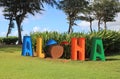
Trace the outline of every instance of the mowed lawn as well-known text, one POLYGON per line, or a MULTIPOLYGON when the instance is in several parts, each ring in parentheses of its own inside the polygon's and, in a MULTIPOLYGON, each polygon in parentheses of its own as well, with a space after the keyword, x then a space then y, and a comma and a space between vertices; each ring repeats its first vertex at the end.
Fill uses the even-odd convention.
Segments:
POLYGON ((118 55, 110 56, 106 57, 106 61, 71 61, 70 59, 68 60, 58 59, 54 60, 49 58, 43 59, 41 59, 37 57, 35 57, 21 56, 21 47, 19 46, 14 46, 10 47, 9 46, 5 47, 0 47, 0 79, 120 79, 120 55, 118 55))

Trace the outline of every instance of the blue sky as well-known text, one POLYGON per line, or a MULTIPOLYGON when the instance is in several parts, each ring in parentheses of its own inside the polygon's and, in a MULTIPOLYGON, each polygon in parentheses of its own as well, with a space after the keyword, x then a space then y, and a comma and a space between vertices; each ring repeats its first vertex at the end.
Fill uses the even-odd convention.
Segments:
MULTIPOLYGON (((28 14, 28 17, 23 21, 22 26, 23 26, 23 30, 22 34, 25 35, 29 35, 30 32, 41 31, 41 32, 46 31, 54 31, 63 32, 67 32, 68 28, 68 24, 66 19, 66 15, 61 11, 56 9, 49 6, 45 6, 45 11, 42 12, 42 14, 37 14, 34 16, 28 14)), ((0 8, 0 37, 5 36, 6 34, 9 22, 8 20, 5 20, 2 14, 2 10, 4 9, 0 8)), ((75 33, 76 32, 88 32, 89 30, 89 23, 85 21, 79 21, 77 22, 79 26, 74 26, 73 28, 75 33)), ((108 23, 109 28, 108 29, 116 30, 120 30, 120 14, 118 14, 118 16, 116 18, 117 21, 116 22, 108 23)), ((14 29, 13 29, 11 34, 9 35, 16 36, 17 36, 17 28, 16 24, 14 29)), ((94 29, 97 29, 97 21, 94 21, 93 24, 94 29)))

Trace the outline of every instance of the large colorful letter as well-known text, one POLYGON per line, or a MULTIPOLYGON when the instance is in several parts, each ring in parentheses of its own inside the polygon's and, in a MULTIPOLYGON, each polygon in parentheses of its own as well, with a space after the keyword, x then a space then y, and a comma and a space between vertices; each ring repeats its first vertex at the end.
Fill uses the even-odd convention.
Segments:
POLYGON ((102 39, 98 38, 93 38, 92 43, 92 47, 90 57, 91 60, 97 60, 95 59, 99 58, 104 61, 105 61, 105 58, 103 46, 102 39))
POLYGON ((31 37, 29 36, 24 36, 23 38, 22 51, 22 55, 24 56, 28 55, 29 56, 33 56, 32 44, 31 37))
POLYGON ((36 52, 38 57, 43 58, 46 56, 44 55, 46 54, 42 53, 42 38, 38 37, 40 38, 37 38, 37 39, 36 52))
POLYGON ((79 39, 75 38, 72 38, 72 40, 71 45, 72 43, 71 48, 71 59, 74 60, 78 60, 76 59, 81 60, 85 60, 85 38, 77 38, 79 39))

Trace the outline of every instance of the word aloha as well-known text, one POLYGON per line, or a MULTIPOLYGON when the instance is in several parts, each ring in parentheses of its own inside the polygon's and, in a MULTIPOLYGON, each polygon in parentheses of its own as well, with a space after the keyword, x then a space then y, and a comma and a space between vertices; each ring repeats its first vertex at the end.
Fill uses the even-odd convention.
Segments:
MULTIPOLYGON (((85 59, 85 45, 86 41, 85 43, 85 38, 72 38, 71 41, 71 59, 74 60, 80 60, 84 61, 85 59)), ((105 57, 104 52, 102 40, 101 38, 93 38, 92 41, 92 46, 90 56, 90 60, 97 60, 97 58, 102 59, 100 60, 105 61, 105 57)), ((27 56, 25 55, 33 56, 32 44, 31 37, 29 36, 24 36, 23 40, 22 51, 22 56, 27 56)), ((46 54, 42 53, 42 38, 37 38, 36 48, 36 52, 38 57, 43 58, 46 56, 44 55, 46 54)))

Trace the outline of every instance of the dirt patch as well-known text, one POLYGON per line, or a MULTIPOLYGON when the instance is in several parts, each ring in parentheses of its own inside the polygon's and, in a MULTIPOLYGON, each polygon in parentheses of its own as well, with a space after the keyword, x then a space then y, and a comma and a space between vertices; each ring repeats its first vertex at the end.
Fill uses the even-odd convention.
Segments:
POLYGON ((49 58, 45 58, 45 60, 50 61, 61 62, 66 63, 71 61, 71 59, 57 59, 49 58))

